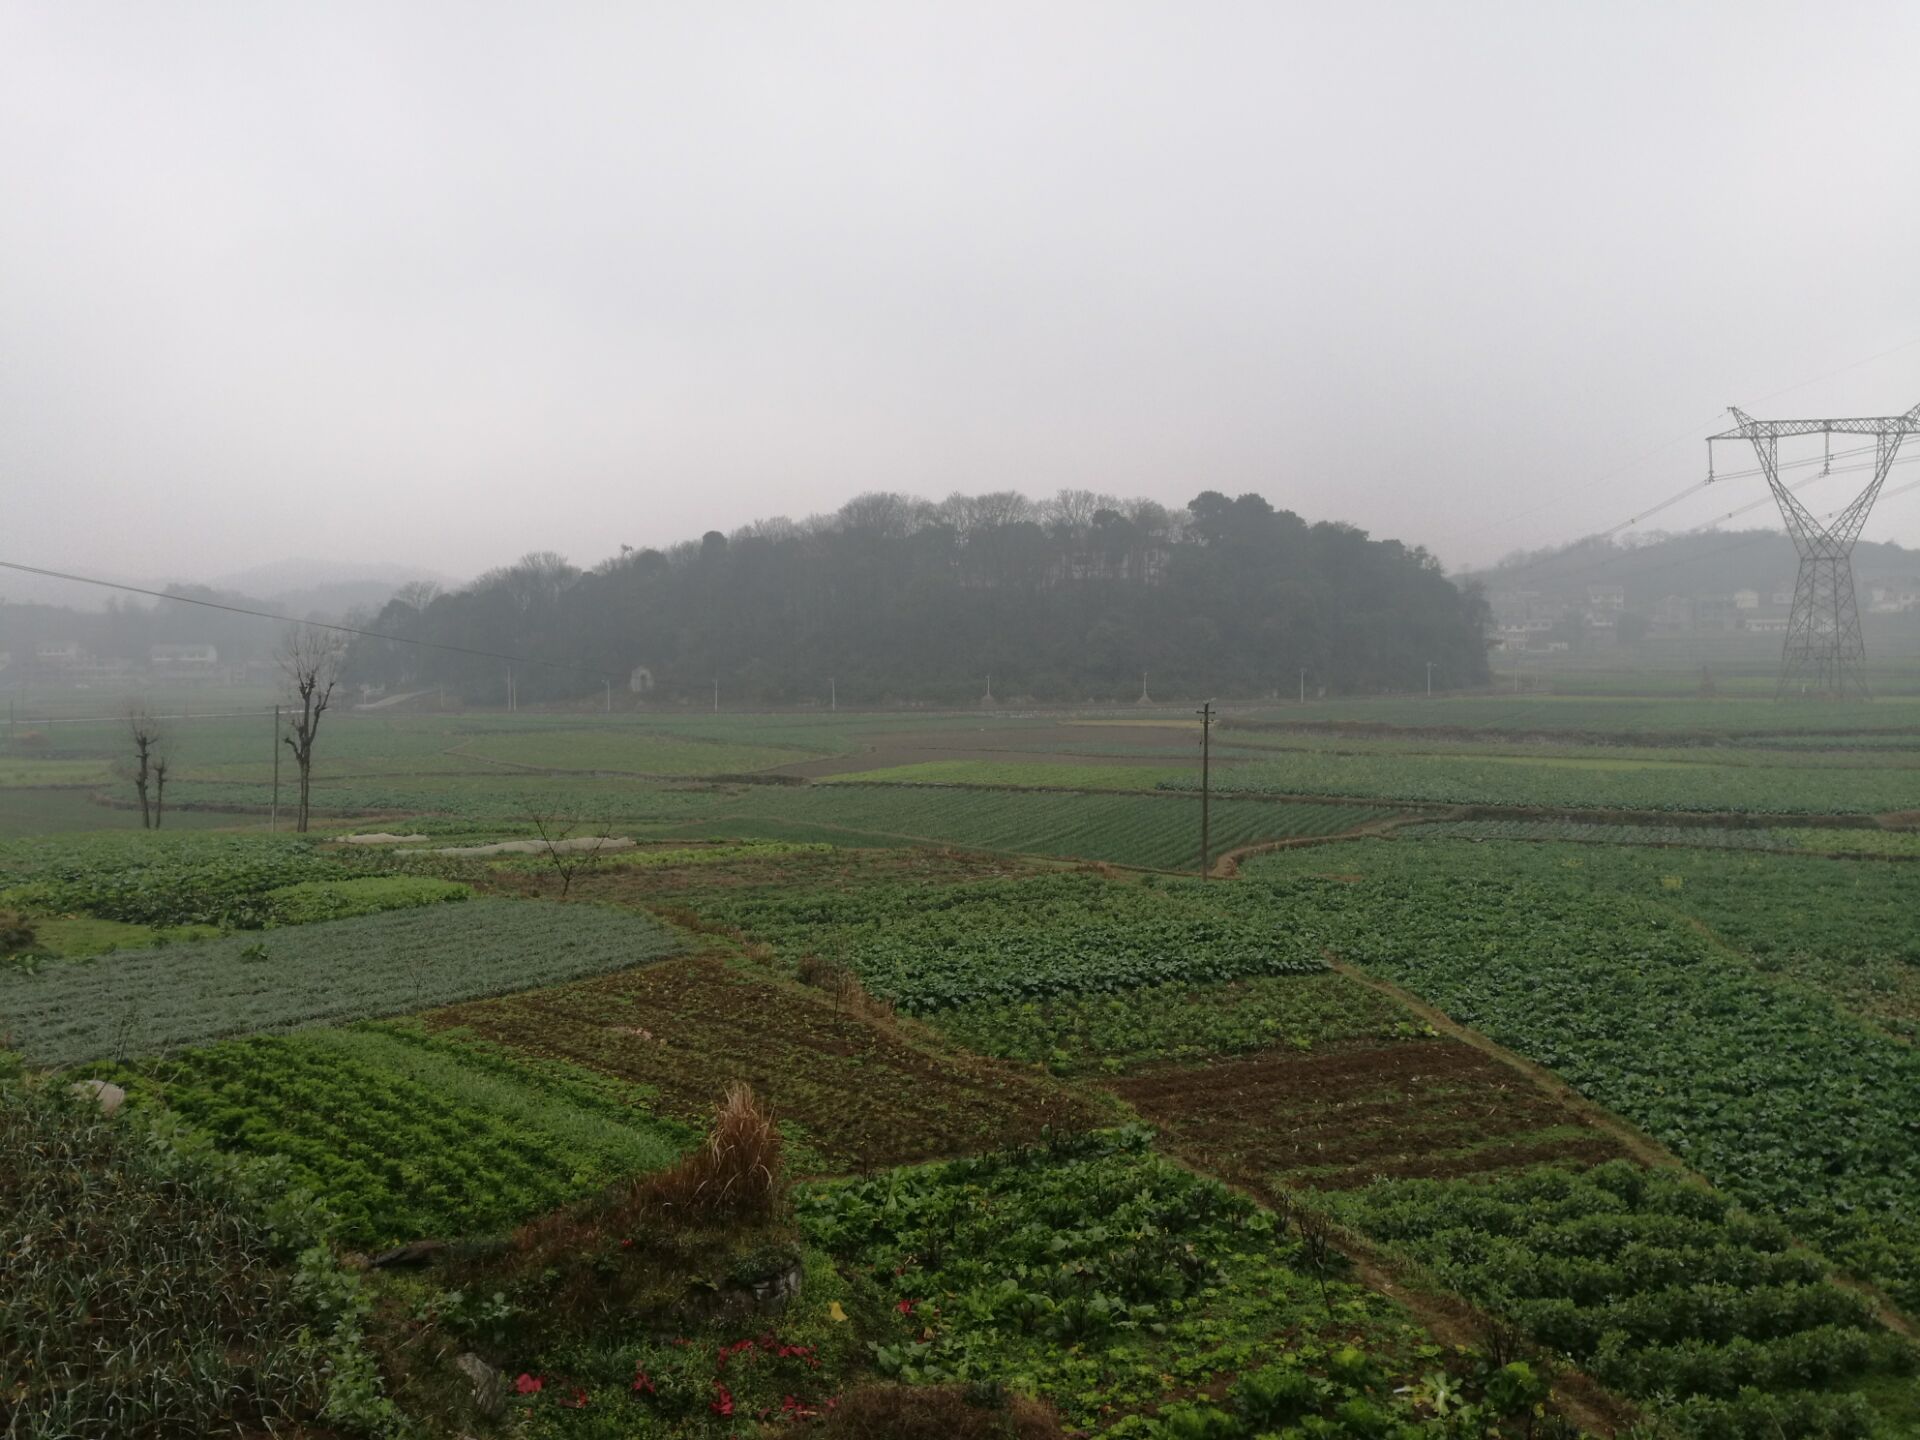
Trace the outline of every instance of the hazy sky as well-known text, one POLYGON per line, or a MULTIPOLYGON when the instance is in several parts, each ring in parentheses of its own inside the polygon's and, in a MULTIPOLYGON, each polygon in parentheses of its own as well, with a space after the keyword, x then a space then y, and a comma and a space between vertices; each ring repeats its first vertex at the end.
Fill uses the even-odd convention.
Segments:
MULTIPOLYGON (((543 547, 583 562, 772 514, 830 510, 856 491, 1088 487, 1182 502, 1201 489, 1258 490, 1278 505, 1426 544, 1454 566, 1610 525, 1702 476, 1705 435, 1731 402, 1765 415, 1897 413, 1920 401, 1919 4, 1889 3, 1031 3, 181 4, 0 1, 0 558, 142 576, 212 576, 294 554, 417 564, 459 576, 543 547)), ((1681 528, 1765 493, 1757 479, 1731 482, 1660 517, 1681 528)), ((1866 534, 1920 545, 1920 490, 1888 500, 1866 534)), ((1808 490, 1814 509, 1843 503, 1850 476, 1808 490)))

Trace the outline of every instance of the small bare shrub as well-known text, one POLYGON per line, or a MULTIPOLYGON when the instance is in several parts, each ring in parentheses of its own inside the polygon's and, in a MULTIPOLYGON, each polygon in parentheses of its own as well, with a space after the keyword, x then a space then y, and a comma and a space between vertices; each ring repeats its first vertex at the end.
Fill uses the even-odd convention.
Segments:
POLYGON ((838 1007, 861 1018, 885 1023, 892 1020, 896 1014, 893 1002, 874 996, 866 990, 856 974, 848 968, 812 955, 805 955, 796 964, 796 975, 802 982, 829 995, 838 1007))
POLYGON ((10 910, 0 910, 0 955, 9 955, 30 949, 37 943, 37 931, 33 923, 23 915, 10 910))

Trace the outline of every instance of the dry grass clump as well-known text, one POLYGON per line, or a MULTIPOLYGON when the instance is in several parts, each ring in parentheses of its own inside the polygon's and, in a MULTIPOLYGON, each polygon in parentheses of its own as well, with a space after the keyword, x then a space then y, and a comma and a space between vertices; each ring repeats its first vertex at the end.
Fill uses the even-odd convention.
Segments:
POLYGON ((1064 1440, 1065 1433, 1052 1410, 1040 1402, 1001 1390, 956 1385, 921 1387, 875 1384, 848 1391, 834 1409, 824 1431, 827 1436, 864 1440, 1064 1440))
POLYGON ((781 1212, 787 1183, 782 1169, 781 1138, 770 1112, 761 1106, 749 1085, 735 1081, 717 1109, 711 1132, 704 1143, 672 1168, 644 1181, 637 1196, 644 1210, 661 1212, 664 1218, 701 1221, 771 1221, 781 1212))

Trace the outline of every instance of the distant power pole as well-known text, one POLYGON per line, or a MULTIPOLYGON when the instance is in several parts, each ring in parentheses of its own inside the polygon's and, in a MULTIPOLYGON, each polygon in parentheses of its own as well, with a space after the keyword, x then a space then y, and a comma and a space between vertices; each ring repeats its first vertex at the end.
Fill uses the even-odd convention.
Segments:
POLYGON ((1205 703, 1199 713, 1203 722, 1201 831, 1200 852, 1200 873, 1203 880, 1209 876, 1210 868, 1210 728, 1214 718, 1211 701, 1205 703))
POLYGON ((1434 666, 1434 662, 1429 661, 1425 662, 1426 670, 1426 693, 1428 698, 1431 698, 1433 692, 1432 683, 1432 677, 1434 666))
POLYGON ((829 681, 830 693, 830 711, 837 711, 837 697, 836 680, 831 676, 829 681))
POLYGON ((1851 552, 1905 436, 1920 433, 1919 404, 1899 417, 1760 421, 1733 407, 1737 428, 1709 437, 1709 482, 1713 482, 1713 443, 1741 439, 1751 441, 1800 559, 1775 698, 1795 694, 1868 698, 1864 651, 1851 566, 1851 552), (1808 511, 1778 475, 1777 447, 1779 438, 1839 433, 1874 437, 1873 478, 1830 527, 1808 511))
POLYGON ((1306 700, 1305 686, 1307 671, 1304 667, 1299 670, 1299 700, 1303 706, 1306 700))
POLYGON ((281 707, 276 705, 273 712, 273 779, 272 798, 270 808, 270 832, 277 832, 277 814, 279 794, 281 707))
POLYGON ((713 712, 717 714, 719 710, 719 682, 717 676, 713 680, 713 695, 712 708, 713 712))

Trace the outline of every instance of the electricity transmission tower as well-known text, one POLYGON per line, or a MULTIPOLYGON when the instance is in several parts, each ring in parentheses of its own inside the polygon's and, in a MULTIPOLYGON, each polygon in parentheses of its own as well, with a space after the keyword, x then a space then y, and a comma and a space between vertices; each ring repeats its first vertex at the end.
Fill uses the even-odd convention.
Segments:
POLYGON ((1776 698, 1792 695, 1868 698, 1865 657, 1851 566, 1851 552, 1905 436, 1920 433, 1920 404, 1903 415, 1892 417, 1761 421, 1733 407, 1737 428, 1709 437, 1711 482, 1713 443, 1749 439, 1796 548, 1799 564, 1776 698), (1823 525, 1779 478, 1777 457, 1778 441, 1783 437, 1838 434, 1873 435, 1875 448, 1871 481, 1831 525, 1823 525))

